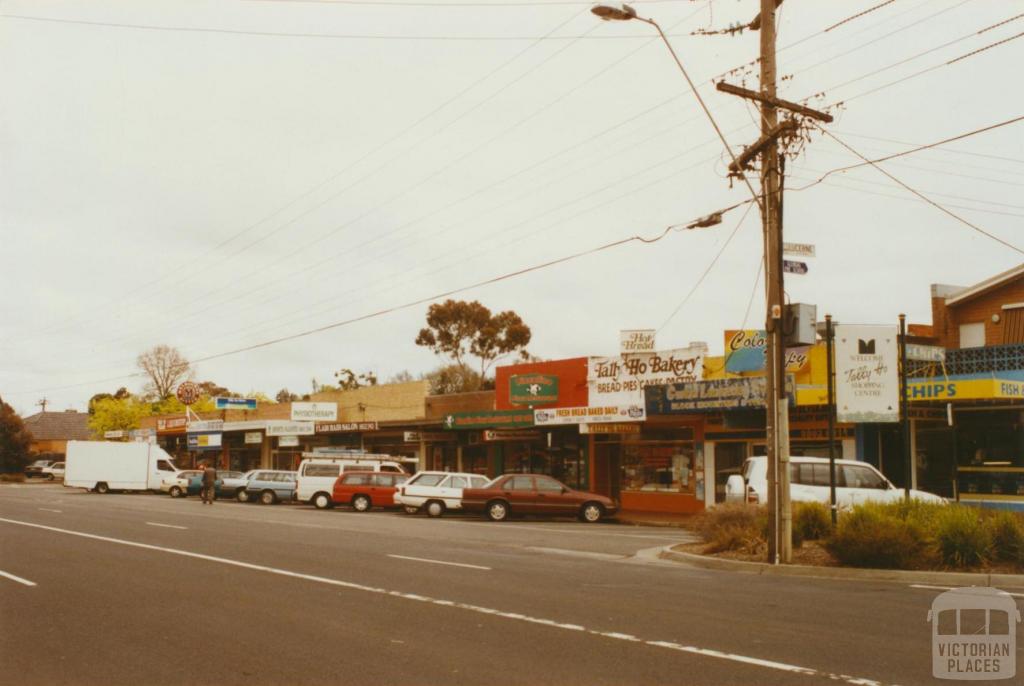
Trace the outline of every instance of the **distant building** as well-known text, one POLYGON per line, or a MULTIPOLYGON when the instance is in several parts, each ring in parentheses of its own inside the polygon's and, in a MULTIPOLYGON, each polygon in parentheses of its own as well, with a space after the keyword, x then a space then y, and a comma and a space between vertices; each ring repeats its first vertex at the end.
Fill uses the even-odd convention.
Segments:
POLYGON ((936 284, 931 287, 933 319, 933 328, 940 345, 948 349, 979 348, 989 346, 1024 344, 1024 263, 1016 267, 969 287, 961 287, 936 284))
POLYGON ((50 453, 65 454, 67 442, 71 440, 89 440, 93 437, 87 425, 89 414, 72 410, 68 410, 63 412, 54 412, 46 411, 37 413, 24 418, 23 422, 34 438, 29 450, 33 453, 50 453))

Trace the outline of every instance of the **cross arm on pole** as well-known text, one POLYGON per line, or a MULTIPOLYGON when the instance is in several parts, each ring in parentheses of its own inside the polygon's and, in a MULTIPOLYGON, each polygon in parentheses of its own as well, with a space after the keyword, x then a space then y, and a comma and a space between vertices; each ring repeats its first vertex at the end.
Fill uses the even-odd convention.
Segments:
POLYGON ((833 122, 833 117, 829 114, 812 109, 802 105, 781 99, 756 91, 736 86, 723 82, 716 83, 716 89, 723 92, 754 100, 772 106, 816 119, 828 123, 833 122))
POLYGON ((747 168, 753 158, 761 154, 767 146, 774 143, 780 136, 794 133, 797 128, 796 120, 788 119, 780 123, 770 131, 763 135, 736 157, 735 161, 731 162, 728 168, 731 174, 736 174, 747 168))

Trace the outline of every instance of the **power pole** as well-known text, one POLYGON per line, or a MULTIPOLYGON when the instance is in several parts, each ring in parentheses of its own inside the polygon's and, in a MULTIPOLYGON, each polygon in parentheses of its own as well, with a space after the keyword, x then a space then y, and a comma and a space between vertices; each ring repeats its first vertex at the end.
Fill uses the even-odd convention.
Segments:
POLYGON ((44 397, 36 403, 37 405, 41 406, 43 414, 44 412, 45 414, 47 404, 49 403, 48 399, 44 397))
POLYGON ((760 91, 752 91, 725 83, 716 84, 717 90, 761 102, 762 130, 761 137, 738 157, 733 173, 742 174, 747 163, 760 153, 761 159, 762 204, 767 309, 765 326, 767 334, 766 363, 766 425, 768 460, 768 487, 769 527, 768 558, 771 563, 790 563, 792 559, 792 520, 790 496, 789 449, 789 421, 785 366, 785 298, 783 265, 782 190, 778 141, 780 137, 793 134, 797 128, 794 119, 778 123, 778 108, 831 123, 832 116, 776 97, 776 7, 782 0, 761 0, 761 12, 748 27, 760 31, 760 91))

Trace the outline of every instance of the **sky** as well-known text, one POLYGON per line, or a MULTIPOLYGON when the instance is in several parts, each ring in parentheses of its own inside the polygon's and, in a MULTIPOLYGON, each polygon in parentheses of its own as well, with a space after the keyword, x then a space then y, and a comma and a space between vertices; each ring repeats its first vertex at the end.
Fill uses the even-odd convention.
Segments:
MULTIPOLYGON (((322 0, 116 1, 4 0, 0 10, 0 282, 4 293, 0 337, 0 396, 26 416, 46 397, 49 410, 84 409, 93 393, 142 389, 135 359, 158 343, 174 346, 196 363, 195 376, 243 393, 307 392, 342 368, 374 372, 382 381, 405 369, 417 376, 443 361, 413 342, 436 295, 479 300, 494 311, 515 310, 532 329, 531 354, 546 359, 616 353, 620 329, 654 328, 660 350, 706 341, 712 354, 722 352, 724 329, 760 328, 764 319, 761 230, 757 210, 733 209, 713 228, 677 230, 695 219, 751 198, 746 185, 727 179, 728 154, 652 26, 639 22, 601 22, 576 0, 322 0), (473 285, 635 236, 653 239, 634 241, 485 285, 473 285), (356 319, 309 335, 246 349, 356 319)), ((849 323, 892 324, 903 311, 911 322, 930 323, 930 283, 969 285, 1022 263, 1022 254, 980 232, 1024 248, 1024 120, 878 165, 941 207, 928 203, 871 166, 836 173, 801 191, 827 171, 963 134, 1024 115, 1024 92, 1016 85, 1024 53, 1024 2, 1017 0, 786 1, 779 13, 779 96, 834 113, 835 120, 789 151, 785 201, 785 240, 816 245, 807 274, 787 278, 787 296, 849 323)), ((649 0, 634 7, 662 26, 734 153, 759 136, 757 112, 743 100, 714 90, 714 77, 757 89, 758 33, 701 35, 753 19, 757 0, 649 0)))

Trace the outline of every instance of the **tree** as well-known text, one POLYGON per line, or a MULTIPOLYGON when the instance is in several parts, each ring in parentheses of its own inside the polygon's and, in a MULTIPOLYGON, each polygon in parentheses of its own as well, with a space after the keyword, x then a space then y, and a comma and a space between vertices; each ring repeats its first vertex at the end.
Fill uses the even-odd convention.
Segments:
POLYGON ((239 397, 238 393, 232 393, 229 389, 211 381, 204 381, 197 384, 201 394, 207 395, 211 397, 239 397))
POLYGON ((481 383, 486 379, 488 371, 498 358, 516 352, 523 358, 529 357, 526 348, 531 339, 531 330, 514 311, 506 311, 493 315, 489 309, 477 301, 469 302, 450 300, 433 304, 428 309, 426 320, 428 326, 420 331, 414 343, 432 349, 437 355, 446 355, 468 372, 467 357, 472 356, 480 360, 476 379, 481 383))
POLYGON ((100 400, 107 399, 111 399, 122 400, 133 396, 125 387, 121 387, 116 390, 114 394, 106 393, 97 393, 90 398, 88 405, 88 414, 94 414, 95 406, 100 400))
POLYGON ((33 438, 20 417, 10 405, 0 399, 0 472, 21 472, 28 463, 30 458, 29 451, 33 438))
POLYGON ((294 401, 299 400, 299 396, 297 394, 291 393, 287 388, 283 388, 276 394, 275 398, 278 403, 286 403, 294 401))
POLYGON ((372 372, 368 371, 362 374, 356 375, 351 369, 345 368, 334 373, 335 378, 338 379, 340 390, 353 390, 362 386, 376 386, 378 382, 376 375, 372 372))
POLYGON ((105 432, 117 430, 128 431, 139 428, 141 418, 152 415, 154 406, 134 397, 130 396, 122 399, 111 397, 99 399, 96 403, 90 406, 90 412, 91 416, 88 421, 88 425, 95 438, 103 438, 105 432))
POLYGON ((408 383, 416 380, 412 373, 407 370, 402 370, 388 378, 387 383, 389 384, 408 383))
POLYGON ((441 366, 425 375, 432 395, 442 395, 487 389, 488 382, 480 378, 479 374, 473 370, 458 364, 449 364, 441 366))
POLYGON ((155 397, 157 401, 164 400, 171 396, 178 382, 187 378, 191 370, 190 364, 177 349, 166 345, 159 345, 137 356, 137 366, 150 378, 145 388, 146 393, 155 397))

